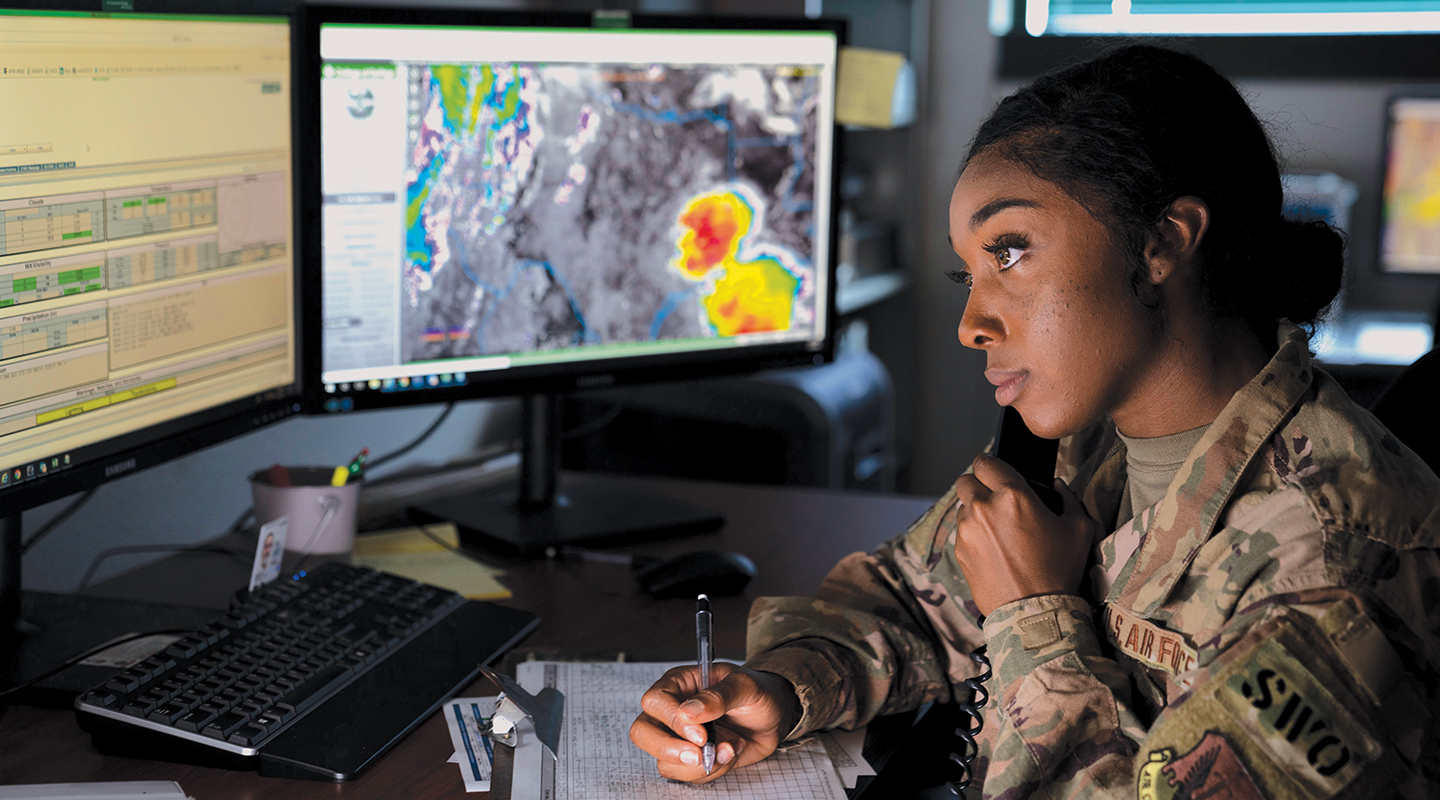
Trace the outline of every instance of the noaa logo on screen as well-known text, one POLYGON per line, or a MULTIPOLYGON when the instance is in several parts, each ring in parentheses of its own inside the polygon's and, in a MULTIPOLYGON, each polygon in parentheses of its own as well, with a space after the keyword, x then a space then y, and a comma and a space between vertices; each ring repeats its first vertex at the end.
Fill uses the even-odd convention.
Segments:
POLYGON ((350 101, 348 105, 348 110, 351 116, 357 119, 365 119, 373 114, 375 103, 373 93, 368 88, 361 90, 353 90, 349 92, 350 101))

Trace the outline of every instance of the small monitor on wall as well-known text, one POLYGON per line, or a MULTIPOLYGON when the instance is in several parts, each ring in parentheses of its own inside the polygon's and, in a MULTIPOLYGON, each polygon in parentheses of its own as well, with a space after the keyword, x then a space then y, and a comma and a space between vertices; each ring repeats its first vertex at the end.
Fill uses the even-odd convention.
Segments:
POLYGON ((1440 273, 1440 97, 1398 97, 1391 100, 1389 108, 1383 199, 1380 268, 1389 272, 1440 273))

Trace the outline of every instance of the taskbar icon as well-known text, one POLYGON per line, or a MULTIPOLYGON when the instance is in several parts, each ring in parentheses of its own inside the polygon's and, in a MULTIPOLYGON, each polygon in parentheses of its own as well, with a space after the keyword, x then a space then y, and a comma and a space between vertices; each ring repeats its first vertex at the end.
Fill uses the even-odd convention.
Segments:
POLYGON ((7 469, 0 473, 0 489, 39 479, 68 468, 72 465, 72 455, 67 453, 62 455, 46 458, 20 466, 7 469))

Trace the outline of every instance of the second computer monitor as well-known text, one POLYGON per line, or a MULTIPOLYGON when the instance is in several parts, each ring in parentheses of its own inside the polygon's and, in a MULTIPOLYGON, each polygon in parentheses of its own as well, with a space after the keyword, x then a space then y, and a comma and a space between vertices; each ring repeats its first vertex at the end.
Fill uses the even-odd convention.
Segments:
POLYGON ((1440 116, 1440 96, 1401 96, 1392 98, 1388 106, 1388 123, 1383 194, 1380 266, 1386 272, 1440 273, 1440 116))
POLYGON ((328 410, 580 386, 642 375, 654 378, 823 359, 830 342, 834 82, 839 34, 833 27, 800 20, 801 28, 725 28, 747 24, 635 18, 630 28, 592 28, 590 16, 527 16, 316 8, 307 33, 318 44, 320 172, 311 200, 320 202, 322 284, 316 394, 328 410))

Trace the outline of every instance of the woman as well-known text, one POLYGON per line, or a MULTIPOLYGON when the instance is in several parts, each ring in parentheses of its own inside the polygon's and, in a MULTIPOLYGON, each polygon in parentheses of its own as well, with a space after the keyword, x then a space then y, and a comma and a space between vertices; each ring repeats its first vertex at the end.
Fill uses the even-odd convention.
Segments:
POLYGON ((1015 407, 1037 434, 1063 440, 1056 473, 1065 513, 1052 515, 1011 468, 986 455, 905 535, 837 564, 815 598, 762 598, 752 608, 746 666, 722 668, 715 687, 699 694, 694 669, 672 670, 645 695, 631 735, 668 777, 700 782, 701 723, 717 719, 719 776, 815 729, 862 726, 874 717, 969 694, 961 684, 979 671, 967 654, 986 644, 994 669, 977 767, 986 795, 1297 796, 1429 796, 1440 769, 1440 480, 1311 363, 1306 330, 1339 290, 1343 242, 1330 228, 1283 220, 1278 166, 1263 129, 1233 85, 1194 57, 1147 46, 1129 46, 1043 77, 1004 100, 977 134, 951 197, 950 235, 969 295, 958 333, 962 344, 985 351, 998 403, 1015 407))

